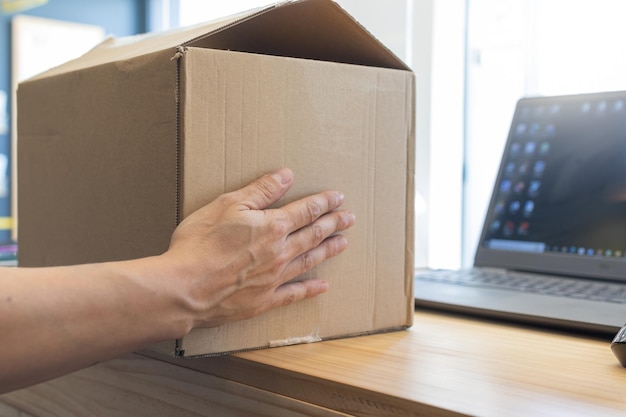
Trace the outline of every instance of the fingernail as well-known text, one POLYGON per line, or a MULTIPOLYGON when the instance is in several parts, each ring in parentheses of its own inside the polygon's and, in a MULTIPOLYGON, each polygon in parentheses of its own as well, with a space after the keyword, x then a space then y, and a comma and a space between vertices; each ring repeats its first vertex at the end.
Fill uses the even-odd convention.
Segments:
POLYGON ((340 252, 346 249, 348 245, 348 241, 346 237, 342 235, 337 239, 337 250, 340 252))
POLYGON ((282 185, 288 184, 292 179, 292 174, 290 170, 285 168, 284 168, 272 174, 272 177, 275 179, 282 185))
POLYGON ((270 176, 275 180, 282 185, 284 184, 284 180, 282 176, 279 173, 275 173, 270 176))
POLYGON ((320 281, 319 286, 320 293, 321 292, 325 292, 329 290, 329 283, 326 281, 320 281))

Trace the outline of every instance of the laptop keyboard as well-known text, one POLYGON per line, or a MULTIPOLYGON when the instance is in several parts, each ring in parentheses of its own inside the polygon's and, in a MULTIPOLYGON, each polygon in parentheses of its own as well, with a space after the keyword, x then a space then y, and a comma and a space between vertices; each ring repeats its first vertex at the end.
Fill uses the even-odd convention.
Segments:
POLYGON ((478 270, 446 271, 442 270, 430 271, 419 271, 416 275, 416 280, 480 287, 512 290, 517 291, 598 301, 626 304, 626 284, 603 282, 591 282, 575 279, 516 272, 496 270, 478 270))

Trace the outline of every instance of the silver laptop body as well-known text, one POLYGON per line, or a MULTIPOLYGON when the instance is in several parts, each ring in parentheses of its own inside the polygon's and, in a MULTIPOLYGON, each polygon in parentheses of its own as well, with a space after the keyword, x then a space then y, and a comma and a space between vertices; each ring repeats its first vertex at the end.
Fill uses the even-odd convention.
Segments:
POLYGON ((626 91, 562 96, 521 98, 517 104, 475 256, 473 269, 461 271, 416 271, 415 288, 415 305, 548 325, 559 328, 598 332, 613 336, 626 321, 626 91))

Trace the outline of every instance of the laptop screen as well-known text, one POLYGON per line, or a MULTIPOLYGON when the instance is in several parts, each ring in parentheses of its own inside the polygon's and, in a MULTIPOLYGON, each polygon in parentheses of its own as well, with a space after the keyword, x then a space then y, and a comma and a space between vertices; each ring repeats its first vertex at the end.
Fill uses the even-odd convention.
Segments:
POLYGON ((626 280, 626 92, 605 93, 550 97, 523 98, 517 104, 476 256, 476 265, 501 267, 577 275, 622 279, 626 280))

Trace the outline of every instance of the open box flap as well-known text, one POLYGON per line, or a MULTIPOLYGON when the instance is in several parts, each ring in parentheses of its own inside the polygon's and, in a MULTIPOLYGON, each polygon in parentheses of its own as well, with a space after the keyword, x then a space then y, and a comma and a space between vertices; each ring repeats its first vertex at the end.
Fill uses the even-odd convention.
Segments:
POLYGON ((153 52, 184 46, 189 46, 282 56, 408 70, 406 65, 332 0, 291 0, 255 9, 203 24, 161 32, 117 38, 111 37, 80 57, 31 78, 38 79, 111 62, 126 60, 153 52))
POLYGON ((262 54, 387 68, 409 70, 407 66, 337 4, 330 0, 301 0, 281 4, 276 7, 230 27, 216 32, 196 40, 189 41, 185 45, 191 46, 262 54))

